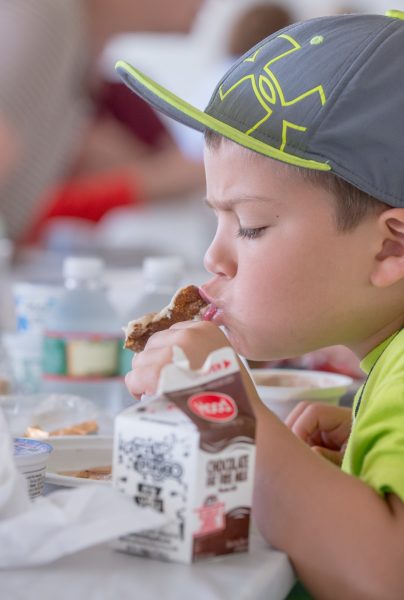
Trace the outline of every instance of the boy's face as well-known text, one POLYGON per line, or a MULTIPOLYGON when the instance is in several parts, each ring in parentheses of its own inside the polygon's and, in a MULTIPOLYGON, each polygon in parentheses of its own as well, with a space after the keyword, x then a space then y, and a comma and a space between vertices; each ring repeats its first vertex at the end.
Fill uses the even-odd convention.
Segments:
POLYGON ((365 308, 371 288, 369 281, 374 246, 374 220, 367 219, 351 232, 337 232, 333 199, 327 191, 304 181, 291 169, 277 162, 249 151, 232 142, 224 141, 218 148, 205 150, 205 161, 208 202, 216 212, 218 222, 216 234, 205 256, 205 266, 214 276, 202 287, 218 309, 213 321, 225 327, 230 342, 241 355, 258 360, 296 356, 319 347, 340 343, 349 344, 370 325, 365 316, 365 308))

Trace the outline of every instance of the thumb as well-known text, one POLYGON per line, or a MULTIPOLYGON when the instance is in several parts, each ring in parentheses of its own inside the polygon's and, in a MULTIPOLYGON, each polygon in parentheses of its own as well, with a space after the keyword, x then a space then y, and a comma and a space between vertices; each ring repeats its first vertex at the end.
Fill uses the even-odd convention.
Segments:
POLYGON ((316 453, 322 456, 326 459, 338 466, 341 466, 343 454, 340 450, 332 450, 319 446, 312 446, 311 449, 316 453))

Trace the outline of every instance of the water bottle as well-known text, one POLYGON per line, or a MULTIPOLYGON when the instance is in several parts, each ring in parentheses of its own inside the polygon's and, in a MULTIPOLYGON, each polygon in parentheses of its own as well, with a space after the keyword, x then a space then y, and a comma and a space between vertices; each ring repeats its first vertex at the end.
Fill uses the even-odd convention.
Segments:
MULTIPOLYGON (((157 312, 169 304, 174 294, 177 290, 183 277, 184 267, 184 262, 182 258, 178 256, 162 256, 145 258, 142 265, 142 273, 144 289, 142 293, 135 304, 128 312, 126 320, 128 322, 151 312, 157 312)), ((121 370, 123 374, 130 370, 133 356, 133 352, 126 349, 122 357, 121 370)))
POLYGON ((122 344, 122 324, 107 296, 103 280, 104 263, 101 259, 93 257, 67 257, 63 263, 64 292, 49 310, 46 318, 43 337, 42 370, 42 389, 46 392, 72 394, 86 397, 94 401, 101 411, 110 416, 114 416, 121 408, 124 381, 120 373, 120 359, 122 344))
POLYGON ((159 256, 145 258, 142 265, 142 273, 144 285, 144 290, 140 297, 131 310, 130 315, 130 319, 135 319, 149 312, 157 312, 170 303, 172 297, 178 288, 183 276, 184 263, 182 258, 178 256, 171 256, 163 257, 159 256))

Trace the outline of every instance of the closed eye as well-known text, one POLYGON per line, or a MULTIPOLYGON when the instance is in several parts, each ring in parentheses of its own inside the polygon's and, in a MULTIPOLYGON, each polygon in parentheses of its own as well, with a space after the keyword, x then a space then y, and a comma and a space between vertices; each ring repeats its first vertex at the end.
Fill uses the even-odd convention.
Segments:
POLYGON ((255 239, 259 237, 267 228, 266 226, 257 228, 244 228, 240 226, 237 233, 237 237, 242 238, 255 239))

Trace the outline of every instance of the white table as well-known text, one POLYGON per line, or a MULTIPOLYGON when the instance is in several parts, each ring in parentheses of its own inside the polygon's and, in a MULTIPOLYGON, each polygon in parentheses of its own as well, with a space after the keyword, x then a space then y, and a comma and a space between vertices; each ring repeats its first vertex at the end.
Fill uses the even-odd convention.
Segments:
MULTIPOLYGON (((168 563, 126 555, 112 550, 108 544, 103 544, 61 559, 49 565, 28 569, 0 570, 0 600, 204 600, 283 600, 294 585, 295 577, 287 556, 269 547, 257 532, 253 531, 251 537, 251 550, 247 553, 226 556, 192 565, 168 563)), ((123 288, 127 298, 128 271, 115 270, 110 276, 114 294, 113 299, 122 308, 121 292, 123 288), (126 287, 122 287, 123 280, 126 287)), ((140 284, 140 269, 134 269, 132 283, 140 284)), ((195 273, 190 280, 197 284, 207 276, 195 273)), ((137 287, 133 284, 134 296, 137 287)))
POLYGON ((251 549, 249 553, 227 556, 189 566, 146 559, 115 552, 106 543, 59 560, 49 565, 35 568, 0 571, 0 596, 2 600, 23 600, 27 599, 44 600, 230 600, 280 600, 285 598, 295 582, 293 571, 286 555, 270 548, 258 533, 253 531, 251 538, 251 549))

